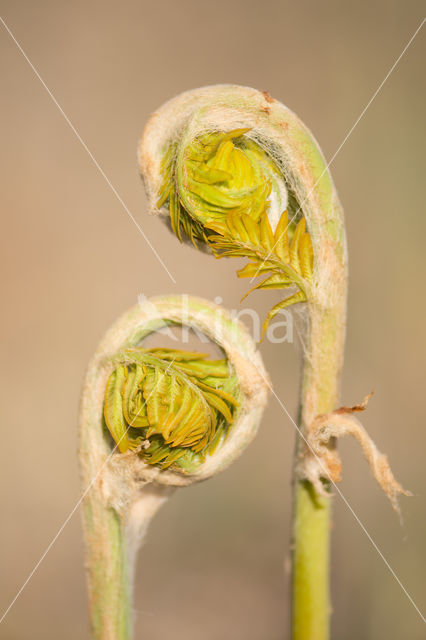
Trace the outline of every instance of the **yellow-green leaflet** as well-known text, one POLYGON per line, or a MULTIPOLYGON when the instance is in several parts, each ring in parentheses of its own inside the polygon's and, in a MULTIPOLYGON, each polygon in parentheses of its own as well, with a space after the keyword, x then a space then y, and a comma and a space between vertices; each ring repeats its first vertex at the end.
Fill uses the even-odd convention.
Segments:
POLYGON ((206 225, 215 233, 209 236, 209 241, 216 257, 246 257, 251 261, 237 272, 238 277, 243 278, 263 276, 262 281, 251 288, 244 296, 257 289, 283 289, 296 288, 296 290, 270 310, 263 324, 263 335, 271 320, 280 310, 294 303, 306 301, 308 289, 313 277, 313 252, 311 239, 305 228, 305 219, 301 218, 294 231, 291 241, 289 241, 289 227, 287 210, 283 212, 274 234, 265 211, 256 223, 248 215, 229 214, 224 222, 213 222, 206 225))
POLYGON ((121 351, 113 359, 115 367, 106 385, 104 408, 105 423, 120 452, 136 449, 148 464, 157 464, 164 468, 174 465, 184 470, 202 462, 208 454, 212 453, 231 428, 239 402, 239 391, 235 374, 226 360, 210 360, 206 354, 167 349, 151 349, 133 348, 121 351))
POLYGON ((125 380, 125 366, 119 366, 113 371, 108 380, 106 387, 104 407, 104 416, 110 432, 121 452, 126 451, 129 447, 129 439, 127 431, 127 426, 123 415, 121 389, 125 380))

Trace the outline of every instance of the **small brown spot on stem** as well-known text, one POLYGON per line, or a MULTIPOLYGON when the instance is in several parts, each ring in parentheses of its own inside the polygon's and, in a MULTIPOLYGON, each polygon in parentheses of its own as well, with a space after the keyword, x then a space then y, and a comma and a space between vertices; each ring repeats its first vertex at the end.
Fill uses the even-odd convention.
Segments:
POLYGON ((272 103, 274 102, 274 98, 271 97, 268 91, 264 90, 265 91, 261 91, 265 99, 268 103, 272 103))

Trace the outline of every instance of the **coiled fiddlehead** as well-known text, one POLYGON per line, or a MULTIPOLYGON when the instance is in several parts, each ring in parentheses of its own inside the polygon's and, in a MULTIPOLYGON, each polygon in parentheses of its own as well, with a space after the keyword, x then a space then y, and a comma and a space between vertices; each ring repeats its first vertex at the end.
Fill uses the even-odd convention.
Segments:
POLYGON ((216 257, 244 257, 251 261, 236 273, 240 278, 263 279, 248 292, 258 289, 289 289, 289 295, 273 307, 265 320, 264 331, 277 312, 289 305, 307 300, 313 276, 313 250, 304 215, 290 186, 287 182, 271 147, 259 135, 259 131, 251 127, 220 131, 215 130, 218 124, 200 122, 204 114, 202 104, 195 108, 176 136, 156 147, 159 158, 159 182, 155 192, 153 184, 152 159, 149 146, 150 130, 149 124, 140 148, 141 167, 145 176, 152 204, 156 211, 168 211, 171 228, 181 241, 186 236, 195 246, 200 243, 210 248, 216 257))
POLYGON ((124 350, 114 358, 115 368, 106 385, 104 412, 106 424, 120 451, 137 450, 147 464, 158 465, 164 469, 173 466, 187 471, 204 462, 206 455, 213 453, 221 440, 225 438, 233 422, 239 395, 236 376, 227 360, 209 360, 205 354, 167 349, 149 349, 135 348, 124 350))
POLYGON ((144 301, 123 315, 105 335, 89 366, 83 389, 80 417, 80 458, 83 482, 83 516, 87 550, 87 570, 92 631, 94 640, 129 640, 132 635, 131 608, 131 584, 136 551, 152 517, 175 488, 207 479, 230 465, 242 452, 256 434, 267 397, 267 377, 261 358, 244 326, 222 308, 205 300, 183 296, 166 296, 144 301), (223 358, 215 361, 200 353, 167 349, 144 349, 143 342, 148 335, 170 326, 187 326, 206 336, 222 350, 223 358))
POLYGON ((327 640, 329 636, 329 590, 328 581, 330 485, 339 479, 340 463, 336 450, 336 438, 349 433, 359 440, 378 480, 395 505, 397 495, 405 492, 392 476, 385 457, 380 454, 351 414, 356 408, 337 408, 346 324, 347 254, 343 214, 331 176, 320 149, 310 132, 294 113, 266 93, 235 85, 217 85, 183 93, 162 106, 148 122, 139 145, 139 164, 153 213, 164 217, 180 239, 188 237, 194 244, 210 248, 216 256, 246 257, 251 262, 238 272, 239 277, 264 278, 253 289, 285 289, 286 297, 271 309, 265 320, 264 329, 279 310, 297 302, 306 302, 307 332, 305 337, 299 433, 294 464, 294 488, 292 604, 292 640, 327 640))
POLYGON ((325 462, 313 455, 309 441, 310 426, 318 417, 336 409, 345 333, 347 278, 347 254, 343 213, 329 172, 321 152, 312 135, 296 115, 265 92, 234 85, 217 85, 183 93, 162 106, 148 121, 139 146, 139 164, 153 214, 161 215, 182 239, 186 233, 193 242, 210 248, 218 256, 248 257, 249 263, 239 273, 240 277, 263 277, 257 288, 282 288, 286 295, 267 315, 263 329, 279 310, 296 302, 306 303, 308 333, 304 338, 304 364, 301 395, 300 428, 294 466, 294 491, 292 605, 292 640, 327 639, 329 630, 329 608, 328 562, 330 502, 324 495, 330 479, 325 462))

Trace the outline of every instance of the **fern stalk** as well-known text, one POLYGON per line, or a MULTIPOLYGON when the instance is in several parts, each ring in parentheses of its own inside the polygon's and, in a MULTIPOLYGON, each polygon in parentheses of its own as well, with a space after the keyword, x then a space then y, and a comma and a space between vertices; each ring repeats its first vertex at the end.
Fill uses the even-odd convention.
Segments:
POLYGON ((309 454, 305 439, 308 426, 316 415, 330 412, 336 405, 341 364, 341 348, 344 338, 344 331, 339 310, 325 311, 312 305, 310 309, 310 328, 304 361, 300 415, 300 428, 303 435, 297 438, 294 475, 294 495, 292 541, 292 640, 326 640, 329 636, 330 597, 329 592, 330 518, 331 511, 330 498, 319 494, 310 482, 299 475, 299 465, 303 463, 303 458, 309 454))
MULTIPOLYGON (((330 523, 331 509, 330 498, 321 494, 305 477, 304 467, 309 463, 311 451, 307 444, 309 427, 318 415, 329 414, 338 406, 345 337, 347 290, 347 263, 346 242, 343 215, 332 180, 317 144, 300 123, 293 139, 302 170, 300 181, 304 185, 301 203, 305 202, 305 209, 313 243, 316 266, 316 284, 308 301, 309 321, 304 353, 299 424, 301 435, 297 437, 293 484, 294 496, 292 538, 292 640, 327 640, 330 635, 330 615, 331 611, 329 577, 330 545, 330 523)), ((327 474, 321 469, 323 477, 327 474)), ((333 441, 331 448, 337 445, 333 441)))
POLYGON ((90 619, 93 640, 130 640, 132 636, 132 583, 136 554, 153 515, 176 488, 207 479, 228 466, 252 440, 257 430, 267 397, 266 372, 252 339, 241 323, 220 307, 201 299, 184 296, 167 296, 144 301, 123 315, 106 334, 89 365, 83 389, 80 414, 80 460, 83 490, 83 521, 86 544, 86 558, 90 619), (183 325, 192 328, 208 337, 222 349, 227 361, 208 361, 194 353, 168 350, 143 350, 140 345, 144 338, 156 331, 174 325, 183 325), (140 362, 148 368, 145 382, 151 387, 149 392, 142 386, 136 391, 131 378, 140 362), (146 412, 138 422, 124 423, 123 406, 127 417, 142 393, 144 398, 140 408, 146 407, 146 412), (122 387, 113 388, 117 370, 128 378, 122 387), (189 398, 192 404, 183 413, 178 411, 189 398), (128 392, 130 386, 135 393, 133 399, 128 392), (123 369, 123 362, 128 364, 127 374, 123 369), (172 392, 167 392, 166 385, 171 385, 172 392))
POLYGON ((153 214, 161 215, 179 239, 209 249, 217 257, 247 258, 250 262, 237 272, 240 278, 262 279, 248 291, 275 289, 284 291, 284 298, 268 312, 263 328, 265 333, 269 323, 279 311, 296 303, 306 306, 308 324, 304 356, 298 436, 294 464, 294 492, 292 596, 292 640, 326 640, 329 636, 329 579, 330 483, 340 480, 341 463, 336 448, 336 439, 349 434, 357 439, 376 479, 398 511, 398 494, 410 495, 394 478, 385 455, 380 452, 354 414, 365 409, 367 400, 351 407, 337 407, 346 323, 347 258, 343 215, 331 177, 319 147, 310 132, 294 114, 267 93, 232 85, 217 85, 183 93, 162 106, 148 122, 139 146, 139 161, 153 214))
POLYGON ((103 502, 96 499, 95 491, 86 502, 83 509, 83 516, 85 525, 87 546, 91 550, 88 555, 86 567, 90 576, 89 589, 89 604, 93 634, 93 638, 97 640, 129 637, 131 614, 128 556, 125 541, 125 531, 118 515, 113 509, 105 509, 103 502))

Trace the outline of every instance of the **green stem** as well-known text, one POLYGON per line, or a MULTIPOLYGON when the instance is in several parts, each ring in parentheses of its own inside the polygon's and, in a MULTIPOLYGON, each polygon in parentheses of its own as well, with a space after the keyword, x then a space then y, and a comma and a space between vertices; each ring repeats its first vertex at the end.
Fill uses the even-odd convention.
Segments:
MULTIPOLYGON (((138 548, 153 516, 173 491, 173 487, 155 485, 147 482, 138 492, 125 515, 121 515, 105 500, 102 484, 109 481, 105 474, 102 478, 97 477, 84 499, 83 517, 86 545, 86 562, 89 602, 89 611, 92 640, 131 640, 133 631, 132 608, 132 599, 133 575, 138 548)), ((116 483, 121 480, 116 476, 116 483)))
POLYGON ((96 492, 92 492, 84 506, 84 520, 86 535, 87 552, 86 554, 90 620, 93 640, 129 640, 131 636, 131 590, 129 578, 129 571, 127 545, 123 522, 114 509, 106 507, 97 498, 96 492))
MULTIPOLYGON (((330 599, 329 594, 330 519, 331 510, 330 498, 318 495, 312 484, 299 476, 298 469, 305 456, 310 454, 304 439, 299 436, 297 443, 294 484, 293 548, 292 578, 292 640, 327 640, 329 636, 330 599)), ((301 430, 305 435, 307 427, 316 415, 329 412, 335 408, 337 399, 344 338, 344 313, 339 303, 336 307, 326 310, 311 305, 309 339, 305 358, 302 387, 301 416, 301 430)))
MULTIPOLYGON (((102 489, 103 482, 109 480, 107 475, 102 479, 96 480, 84 499, 83 517, 86 545, 86 562, 89 602, 89 610, 92 640, 132 640, 132 595, 133 575, 138 548, 153 516, 174 490, 173 486, 157 486, 148 482, 133 498, 133 503, 126 511, 126 515, 121 515, 105 501, 102 489)), ((121 482, 117 476, 116 481, 121 482)))
POLYGON ((293 551, 293 604, 292 608, 293 624, 293 640, 325 640, 329 635, 329 559, 329 524, 330 510, 329 499, 318 498, 310 482, 297 482, 295 490, 295 509, 293 525, 294 546, 293 551))

